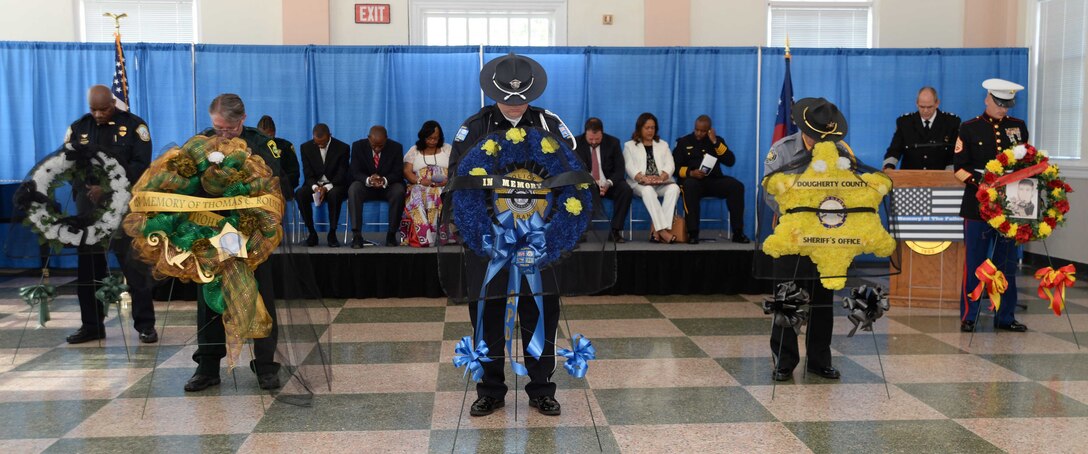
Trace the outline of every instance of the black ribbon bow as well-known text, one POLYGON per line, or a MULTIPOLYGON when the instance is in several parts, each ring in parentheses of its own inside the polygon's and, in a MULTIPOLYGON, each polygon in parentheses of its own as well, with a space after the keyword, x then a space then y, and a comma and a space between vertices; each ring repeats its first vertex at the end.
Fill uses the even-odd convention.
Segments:
POLYGON ((871 287, 863 285, 851 290, 851 296, 843 298, 843 306, 848 312, 848 318, 855 327, 849 332, 848 337, 853 337, 859 328, 863 331, 873 331, 872 324, 884 315, 890 308, 888 293, 881 287, 871 287))
POLYGON ((784 328, 788 327, 793 329, 795 333, 800 334, 800 326, 806 321, 808 314, 807 307, 810 301, 809 293, 798 287, 794 281, 777 284, 774 294, 764 300, 763 305, 764 314, 773 315, 774 325, 784 328))

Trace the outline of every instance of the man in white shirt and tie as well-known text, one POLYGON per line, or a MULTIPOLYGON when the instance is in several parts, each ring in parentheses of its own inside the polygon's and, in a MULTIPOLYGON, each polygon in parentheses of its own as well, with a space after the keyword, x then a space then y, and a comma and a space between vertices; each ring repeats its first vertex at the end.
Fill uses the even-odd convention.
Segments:
POLYGON ((621 146, 618 138, 603 132, 603 123, 599 118, 591 117, 586 121, 583 134, 576 137, 577 146, 576 152, 597 183, 601 197, 613 200, 613 212, 611 222, 611 239, 619 244, 625 242, 621 233, 630 208, 633 195, 632 190, 625 180, 625 169, 621 146))
POLYGON ((329 228, 327 240, 328 247, 339 247, 340 243, 335 236, 339 221, 341 206, 347 195, 348 183, 350 182, 349 147, 346 143, 332 137, 327 125, 322 123, 313 127, 313 140, 306 142, 300 147, 304 179, 304 184, 295 192, 296 200, 309 234, 304 243, 308 246, 316 246, 318 242, 317 232, 314 225, 312 204, 318 206, 323 204, 328 206, 329 228))

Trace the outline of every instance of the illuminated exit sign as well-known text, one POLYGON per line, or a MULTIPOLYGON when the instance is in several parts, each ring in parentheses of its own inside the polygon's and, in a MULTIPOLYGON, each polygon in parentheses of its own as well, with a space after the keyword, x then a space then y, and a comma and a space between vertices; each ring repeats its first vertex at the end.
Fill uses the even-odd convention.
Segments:
POLYGON ((355 4, 355 22, 359 24, 390 24, 390 4, 355 4))

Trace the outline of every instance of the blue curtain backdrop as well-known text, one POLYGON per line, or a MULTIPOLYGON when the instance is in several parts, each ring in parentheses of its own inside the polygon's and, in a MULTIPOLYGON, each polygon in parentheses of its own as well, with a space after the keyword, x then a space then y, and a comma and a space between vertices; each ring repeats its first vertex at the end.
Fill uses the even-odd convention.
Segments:
MULTIPOLYGON (((337 138, 349 143, 364 137, 372 124, 385 124, 392 138, 410 148, 423 121, 433 118, 442 124, 449 142, 462 121, 482 107, 477 72, 482 61, 510 52, 524 53, 540 61, 548 71, 549 88, 535 104, 559 114, 576 135, 587 117, 601 117, 608 133, 628 141, 638 114, 651 111, 660 119, 660 136, 671 144, 692 130, 695 116, 706 113, 714 119, 714 127, 738 155, 738 163, 725 171, 747 184, 751 201, 768 147, 784 70, 783 49, 774 48, 421 47, 190 45, 126 43, 132 111, 148 121, 157 150, 182 141, 210 125, 205 108, 216 94, 235 91, 246 101, 250 126, 266 113, 276 120, 279 135, 298 145, 310 139, 313 124, 326 122, 337 138)), ((941 108, 967 119, 981 113, 984 93, 979 84, 986 78, 999 77, 1028 85, 1028 51, 1023 49, 793 49, 792 72, 796 98, 822 95, 840 106, 851 123, 847 140, 865 162, 878 165, 894 131, 894 118, 913 109, 916 92, 922 85, 932 85, 940 91, 941 108)), ((0 42, 0 167, 0 181, 20 181, 39 158, 58 147, 68 124, 87 112, 85 93, 90 84, 111 82, 114 49, 112 43, 64 43, 0 42)), ((1024 119, 1029 100, 1024 92, 1010 114, 1024 119)), ((746 209, 746 231, 752 233, 754 208, 746 209)), ((708 204, 704 218, 718 217, 718 204, 708 204)), ((382 211, 375 205, 368 216, 382 211)))

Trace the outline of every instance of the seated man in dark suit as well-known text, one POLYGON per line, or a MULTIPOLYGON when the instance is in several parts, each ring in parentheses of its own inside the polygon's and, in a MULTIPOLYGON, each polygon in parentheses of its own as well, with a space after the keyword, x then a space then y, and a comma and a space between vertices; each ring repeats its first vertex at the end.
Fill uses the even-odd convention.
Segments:
POLYGON ((327 204, 329 217, 329 231, 327 237, 328 247, 340 247, 335 233, 339 222, 341 205, 347 194, 350 181, 349 149, 346 143, 332 137, 328 125, 321 123, 313 127, 313 139, 301 145, 301 156, 304 178, 304 183, 295 193, 296 201, 310 235, 306 239, 306 246, 317 246, 317 233, 314 227, 312 203, 327 204))
POLYGON ((352 248, 360 248, 374 244, 363 239, 361 232, 363 202, 371 200, 387 200, 389 207, 389 225, 386 238, 386 246, 397 246, 400 242, 395 238, 399 225, 399 220, 403 209, 406 190, 403 181, 403 147, 400 143, 388 139, 387 132, 383 126, 375 125, 370 129, 368 137, 354 142, 351 149, 351 172, 353 180, 348 190, 350 223, 353 234, 352 248))
POLYGON ((744 223, 744 185, 736 178, 723 174, 720 164, 730 167, 736 163, 736 157, 723 140, 715 134, 709 115, 701 115, 696 119, 694 132, 679 139, 673 152, 677 176, 681 185, 685 212, 685 222, 688 235, 688 244, 698 244, 700 213, 700 202, 703 197, 714 197, 725 198, 730 218, 732 241, 736 243, 749 243, 750 241, 743 231, 744 223), (702 164, 705 156, 711 156, 714 161, 707 170, 702 164))
POLYGON ((625 168, 621 145, 617 138, 603 132, 603 123, 599 118, 591 117, 586 121, 583 134, 577 137, 576 153, 596 181, 602 198, 612 199, 614 209, 611 222, 611 239, 618 243, 625 243, 621 233, 630 208, 633 194, 625 179, 625 168))

